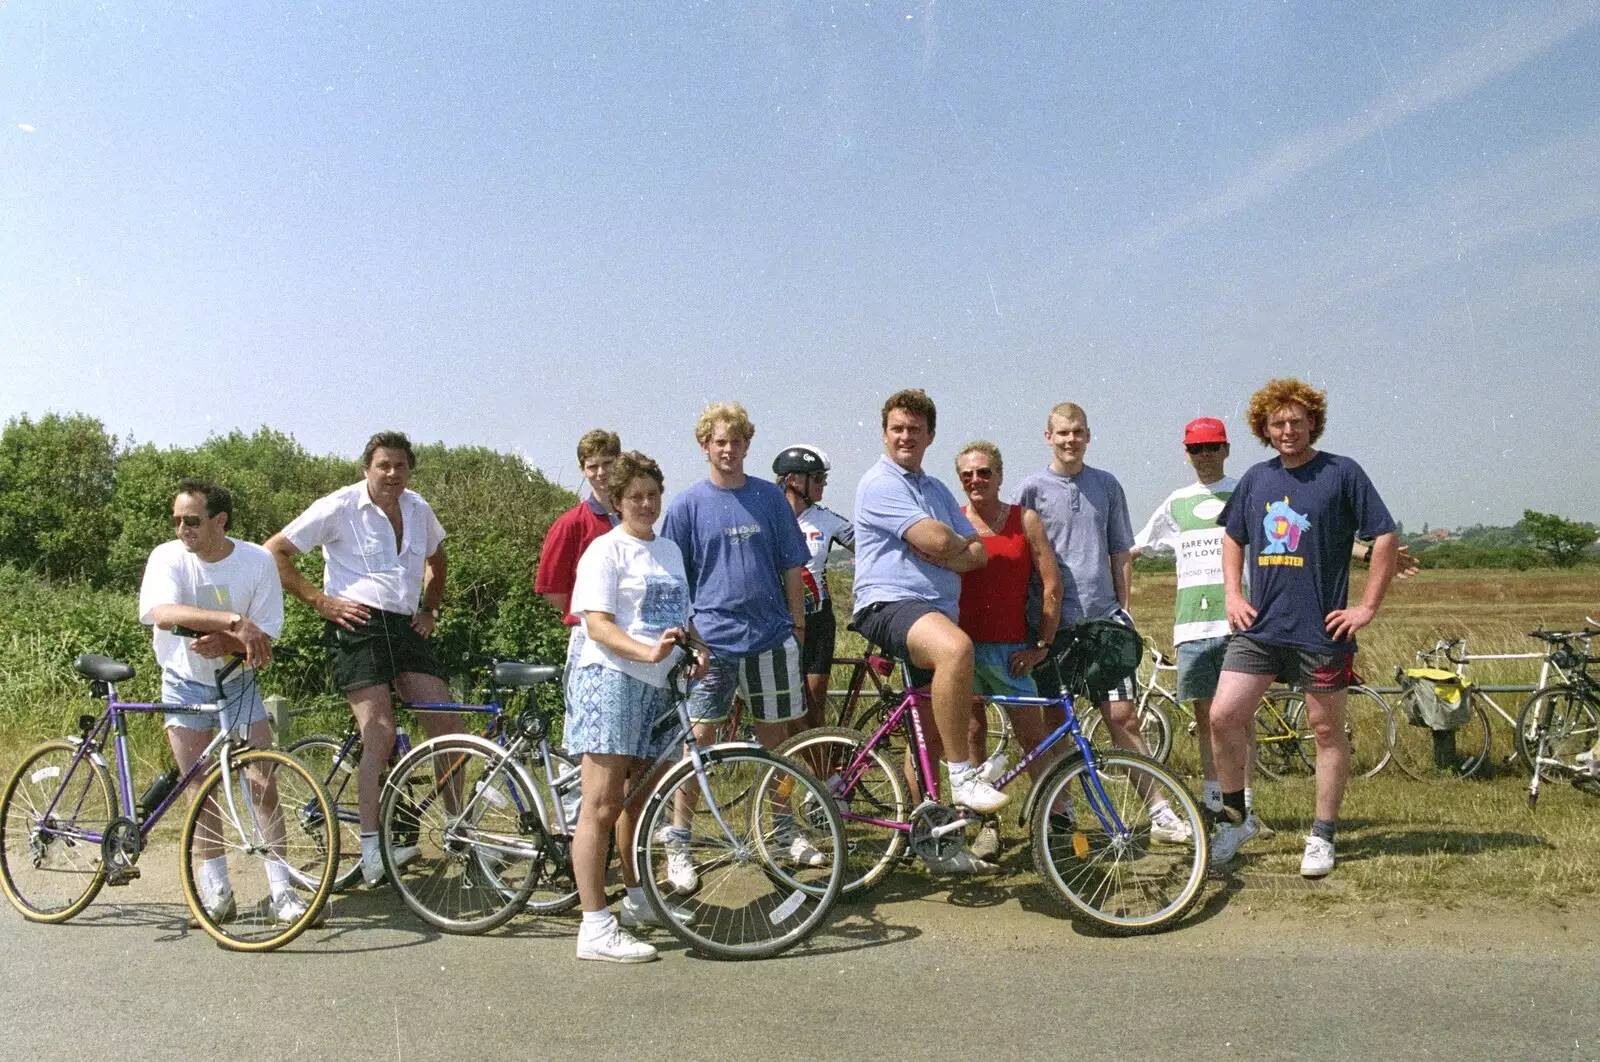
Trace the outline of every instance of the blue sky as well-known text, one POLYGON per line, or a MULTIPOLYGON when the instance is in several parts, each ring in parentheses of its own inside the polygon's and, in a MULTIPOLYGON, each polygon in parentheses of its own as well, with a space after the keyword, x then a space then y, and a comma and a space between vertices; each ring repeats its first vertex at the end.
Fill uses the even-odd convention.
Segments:
POLYGON ((1600 78, 1600 3, 966 4, 922 1, 843 4, 8 4, 0 8, 0 417, 79 409, 142 441, 193 444, 210 432, 272 424, 317 450, 354 454, 373 429, 516 451, 571 486, 576 436, 601 424, 663 461, 671 491, 702 474, 691 425, 705 401, 740 399, 757 422, 753 470, 796 440, 822 445, 836 463, 829 504, 847 512, 855 479, 879 453, 878 407, 896 387, 925 386, 941 408, 930 468, 947 477, 959 443, 989 437, 1006 451, 1012 486, 1047 457, 1040 433, 1048 406, 1067 399, 1087 407, 1095 435, 1088 459, 1122 478, 1137 520, 1187 477, 1178 436, 1190 416, 1224 416, 1235 435, 1234 473, 1262 455, 1239 419, 1250 391, 1271 375, 1300 374, 1331 393, 1326 448, 1360 459, 1407 526, 1512 522, 1525 507, 1600 519, 1600 78))

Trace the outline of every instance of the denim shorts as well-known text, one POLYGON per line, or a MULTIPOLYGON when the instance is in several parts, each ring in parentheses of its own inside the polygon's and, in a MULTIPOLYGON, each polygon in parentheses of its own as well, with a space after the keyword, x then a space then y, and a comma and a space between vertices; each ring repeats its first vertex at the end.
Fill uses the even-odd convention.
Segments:
POLYGON ((1026 673, 1020 676, 1013 676, 1010 671, 1010 659, 1013 654, 1028 648, 1025 642, 1010 643, 974 642, 974 694, 980 696, 1007 696, 1038 697, 1037 687, 1031 675, 1026 673))
POLYGON ((653 758, 663 752, 677 734, 675 700, 670 690, 652 685, 616 669, 598 664, 572 668, 566 692, 566 710, 563 733, 566 750, 576 756, 586 753, 653 758))
MULTIPOLYGON (((255 678, 247 674, 246 678, 225 685, 221 712, 168 712, 164 714, 164 726, 168 728, 178 727, 209 732, 221 726, 239 732, 247 731, 250 725, 266 719, 267 713, 255 678)), ((215 684, 187 679, 163 670, 161 686, 161 700, 163 704, 180 705, 207 705, 217 703, 217 690, 215 684)))
POLYGON ((1222 668, 1227 640, 1226 635, 1181 643, 1176 647, 1178 676, 1176 698, 1182 705, 1214 697, 1222 668))

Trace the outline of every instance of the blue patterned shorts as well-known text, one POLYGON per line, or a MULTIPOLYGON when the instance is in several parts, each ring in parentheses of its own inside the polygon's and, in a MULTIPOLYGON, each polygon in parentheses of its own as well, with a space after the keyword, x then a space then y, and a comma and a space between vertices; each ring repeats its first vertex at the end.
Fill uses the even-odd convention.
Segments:
POLYGON ((674 699, 669 689, 657 687, 612 668, 597 664, 571 669, 567 684, 564 745, 574 755, 589 753, 654 758, 670 745, 678 730, 674 699))

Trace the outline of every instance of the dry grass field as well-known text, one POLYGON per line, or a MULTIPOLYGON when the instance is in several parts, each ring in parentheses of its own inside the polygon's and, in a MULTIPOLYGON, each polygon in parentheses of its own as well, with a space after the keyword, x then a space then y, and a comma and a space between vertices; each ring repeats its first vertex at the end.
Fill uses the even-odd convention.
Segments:
MULTIPOLYGON (((1504 762, 1511 749, 1511 728, 1491 712, 1495 743, 1493 776, 1482 780, 1415 783, 1392 768, 1350 787, 1338 836, 1339 868, 1324 883, 1305 883, 1297 873, 1303 837, 1310 827, 1313 783, 1309 778, 1259 782, 1256 805, 1277 836, 1249 844, 1227 886, 1238 890, 1238 901, 1264 906, 1311 905, 1355 912, 1378 906, 1413 908, 1527 901, 1555 905, 1600 903, 1600 802, 1561 782, 1547 787, 1535 812, 1526 805, 1526 776, 1504 762)), ((1390 686, 1395 664, 1415 665, 1414 653, 1444 637, 1466 637, 1472 653, 1529 653, 1543 645, 1525 636, 1529 630, 1581 628, 1587 615, 1600 618, 1600 569, 1589 567, 1567 571, 1430 571, 1394 584, 1375 624, 1361 635, 1357 667, 1372 686, 1390 686)), ((1142 633, 1157 647, 1169 652, 1175 577, 1171 574, 1136 574, 1131 607, 1142 633)), ((1477 664, 1470 673, 1482 684, 1532 684, 1538 676, 1538 660, 1477 664)), ((1026 888, 1035 881, 1021 831, 1010 830, 1002 864, 1004 883, 1026 888)), ((1173 764, 1193 770, 1193 738, 1178 728, 1173 764)), ((1501 705, 1514 715, 1525 694, 1495 695, 1501 705)), ((1361 593, 1365 572, 1353 574, 1352 600, 1361 593)), ((860 651, 860 640, 849 634, 841 653, 860 651)))

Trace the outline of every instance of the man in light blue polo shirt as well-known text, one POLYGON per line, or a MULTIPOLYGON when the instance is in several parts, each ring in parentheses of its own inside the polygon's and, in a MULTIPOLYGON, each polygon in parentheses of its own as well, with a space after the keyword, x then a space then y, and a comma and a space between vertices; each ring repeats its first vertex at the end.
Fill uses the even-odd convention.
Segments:
POLYGON ((922 457, 935 436, 936 408, 924 391, 909 388, 892 394, 882 409, 885 456, 862 477, 855 500, 856 558, 854 585, 855 627, 870 641, 919 668, 934 672, 931 687, 934 721, 943 746, 953 802, 986 814, 1004 806, 1009 798, 980 778, 972 763, 968 735, 973 689, 974 650, 971 640, 958 626, 961 573, 984 566, 987 557, 983 543, 947 486, 922 472, 922 457))

